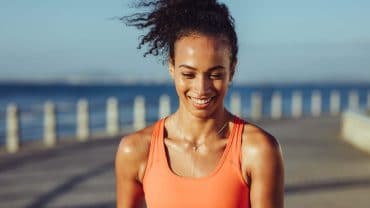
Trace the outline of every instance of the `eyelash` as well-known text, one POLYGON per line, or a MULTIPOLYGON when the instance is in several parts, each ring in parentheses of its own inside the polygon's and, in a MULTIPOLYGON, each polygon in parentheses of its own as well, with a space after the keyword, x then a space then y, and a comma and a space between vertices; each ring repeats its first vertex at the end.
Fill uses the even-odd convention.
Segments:
POLYGON ((184 76, 186 78, 192 78, 195 76, 193 74, 189 73, 181 73, 183 77, 184 76))
POLYGON ((222 74, 211 74, 210 77, 214 78, 219 79, 222 77, 222 74))
MULTIPOLYGON (((222 74, 218 74, 219 73, 215 74, 211 74, 208 76, 212 79, 218 79, 222 78, 222 74)), ((189 78, 194 78, 195 76, 194 74, 190 73, 181 73, 183 77, 184 76, 186 78, 191 79, 189 78)))

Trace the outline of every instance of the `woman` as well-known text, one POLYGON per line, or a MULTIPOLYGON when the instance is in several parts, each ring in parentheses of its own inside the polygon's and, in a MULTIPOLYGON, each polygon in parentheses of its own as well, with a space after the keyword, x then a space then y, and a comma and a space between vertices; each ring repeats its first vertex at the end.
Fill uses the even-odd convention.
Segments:
POLYGON ((150 49, 144 54, 163 55, 168 58, 169 73, 173 80, 179 99, 179 107, 175 113, 146 128, 126 136, 121 140, 116 156, 117 207, 123 208, 136 207, 145 199, 148 208, 182 207, 263 208, 283 208, 284 181, 283 164, 280 147, 275 138, 262 129, 251 123, 242 120, 228 112, 224 106, 224 98, 234 75, 238 52, 237 39, 232 18, 226 6, 216 1, 196 0, 168 1, 142 1, 137 6, 149 9, 148 13, 140 13, 122 18, 128 25, 148 29, 148 33, 142 37, 139 47, 148 43, 150 49))

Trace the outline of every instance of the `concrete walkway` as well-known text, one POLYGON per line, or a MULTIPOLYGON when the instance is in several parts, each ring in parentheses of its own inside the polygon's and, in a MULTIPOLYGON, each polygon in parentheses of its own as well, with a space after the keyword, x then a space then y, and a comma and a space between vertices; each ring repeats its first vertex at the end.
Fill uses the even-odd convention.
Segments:
MULTIPOLYGON (((341 140, 339 136, 340 121, 338 117, 323 117, 315 118, 305 118, 297 120, 263 121, 257 123, 277 137, 281 144, 284 152, 286 172, 286 196, 285 200, 287 208, 309 208, 346 207, 366 208, 370 207, 370 156, 355 149, 341 140)), ((25 151, 15 155, 0 155, 0 207, 25 207, 29 208, 46 207, 61 208, 66 207, 81 208, 94 207, 115 207, 114 155, 119 141, 117 138, 91 141, 85 144, 73 144, 59 145, 56 149, 37 151, 25 151)))
POLYGON ((319 118, 309 118, 295 121, 289 120, 278 122, 270 122, 262 125, 278 138, 282 145, 284 153, 286 173, 286 196, 285 200, 287 208, 326 208, 330 207, 335 208, 347 208, 351 207, 362 208, 366 208, 370 207, 370 155, 359 151, 341 140, 340 135, 340 121, 338 117, 323 117, 319 118))

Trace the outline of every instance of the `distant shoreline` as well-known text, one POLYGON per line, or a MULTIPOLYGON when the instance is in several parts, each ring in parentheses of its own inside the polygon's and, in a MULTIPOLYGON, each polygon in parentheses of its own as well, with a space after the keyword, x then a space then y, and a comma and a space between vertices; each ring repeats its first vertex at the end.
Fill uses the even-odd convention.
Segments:
MULTIPOLYGON (((32 86, 103 86, 146 86, 150 85, 155 86, 170 86, 174 84, 170 81, 108 81, 91 81, 73 82, 61 80, 13 80, 0 80, 0 87, 11 86, 25 86, 23 85, 32 86)), ((348 87, 352 86, 361 87, 361 86, 366 87, 370 86, 370 81, 309 81, 305 82, 270 82, 262 83, 264 82, 254 83, 253 82, 249 83, 239 82, 233 83, 234 86, 243 87, 261 87, 259 86, 268 87, 281 87, 288 86, 286 87, 305 86, 341 86, 348 87)))

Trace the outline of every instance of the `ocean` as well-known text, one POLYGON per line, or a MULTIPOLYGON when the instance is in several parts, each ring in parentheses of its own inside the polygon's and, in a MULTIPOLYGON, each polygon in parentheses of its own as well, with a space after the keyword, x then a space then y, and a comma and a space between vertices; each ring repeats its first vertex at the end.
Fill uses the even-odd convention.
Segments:
MULTIPOLYGON (((5 143, 6 131, 6 108, 11 103, 18 105, 20 120, 20 135, 21 141, 33 140, 42 138, 43 134, 43 107, 46 101, 50 101, 54 103, 56 107, 57 119, 57 131, 58 137, 64 137, 76 135, 76 106, 78 100, 84 98, 89 102, 90 126, 93 132, 100 132, 105 130, 106 120, 106 102, 109 97, 116 97, 119 102, 119 115, 121 127, 131 125, 133 118, 133 101, 136 96, 141 95, 145 98, 146 113, 147 123, 152 123, 158 119, 158 107, 159 97, 164 94, 169 95, 171 100, 171 111, 174 112, 178 105, 178 99, 173 84, 114 84, 110 85, 98 84, 19 84, 0 84, 0 144, 5 143)), ((250 114, 250 97, 253 92, 259 92, 262 94, 263 104, 262 108, 263 116, 268 117, 271 112, 271 96, 274 91, 278 91, 282 94, 283 112, 283 117, 289 117, 291 113, 291 98, 292 92, 297 90, 302 92, 303 98, 303 111, 304 115, 310 115, 310 110, 311 96, 312 92, 317 90, 321 92, 322 98, 322 109, 323 113, 329 112, 329 95, 332 90, 337 90, 341 93, 340 108, 343 112, 348 106, 348 98, 349 92, 354 90, 358 92, 359 96, 359 103, 361 107, 367 106, 367 97, 370 90, 370 83, 352 84, 283 84, 249 85, 232 85, 225 99, 225 107, 229 107, 230 95, 235 92, 241 94, 242 106, 242 116, 247 118, 250 114)))

